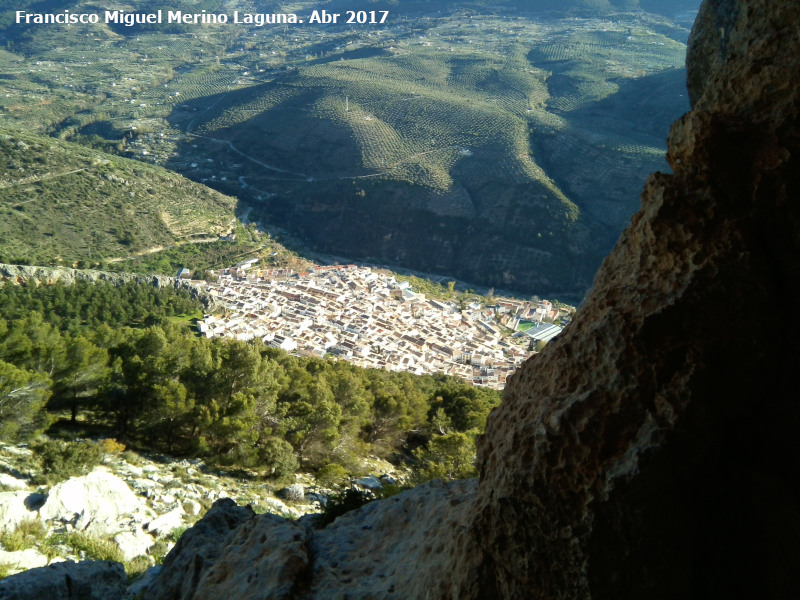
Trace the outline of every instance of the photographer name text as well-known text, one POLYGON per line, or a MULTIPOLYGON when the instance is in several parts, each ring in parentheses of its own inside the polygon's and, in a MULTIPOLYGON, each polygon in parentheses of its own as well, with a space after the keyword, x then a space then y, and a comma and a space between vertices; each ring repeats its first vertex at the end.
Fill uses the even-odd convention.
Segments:
POLYGON ((195 25, 239 24, 260 27, 279 24, 384 24, 389 16, 389 11, 364 10, 356 11, 347 10, 340 13, 329 12, 325 10, 313 10, 310 15, 300 15, 293 13, 245 13, 234 10, 232 15, 225 13, 209 13, 204 10, 199 13, 192 13, 176 10, 160 10, 149 13, 138 13, 119 10, 107 10, 102 13, 74 13, 67 10, 57 13, 34 13, 21 10, 16 10, 16 24, 35 25, 57 24, 64 25, 101 23, 127 26, 168 24, 195 25))

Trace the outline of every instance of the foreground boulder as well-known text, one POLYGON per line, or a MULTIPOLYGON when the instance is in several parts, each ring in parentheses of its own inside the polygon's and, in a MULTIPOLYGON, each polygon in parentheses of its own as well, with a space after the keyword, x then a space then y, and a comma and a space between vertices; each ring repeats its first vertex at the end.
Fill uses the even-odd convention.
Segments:
POLYGON ((0 600, 115 600, 121 598, 125 591, 127 580, 122 564, 106 561, 88 561, 83 563, 63 562, 40 568, 32 569, 0 581, 0 600))
POLYGON ((52 520, 71 524, 77 529, 95 535, 113 534, 125 528, 125 521, 141 521, 148 517, 152 519, 152 514, 126 483, 105 469, 99 468, 82 477, 74 477, 56 485, 51 489, 44 504, 39 511, 41 518, 48 521, 52 520))
POLYGON ((800 588, 799 406, 800 326, 800 90, 800 3, 781 0, 706 0, 690 40, 688 69, 693 110, 671 128, 668 158, 674 174, 651 175, 642 197, 642 206, 597 275, 592 292, 566 332, 513 376, 479 446, 480 487, 468 534, 459 539, 454 596, 480 598, 793 598, 800 588))
POLYGON ((292 598, 299 577, 306 569, 308 562, 304 544, 304 529, 294 522, 271 515, 256 516, 250 508, 238 507, 231 499, 223 499, 216 502, 200 522, 182 536, 176 547, 165 560, 160 574, 147 590, 147 598, 151 600, 180 600, 192 598, 234 598, 241 600, 264 598, 279 600, 292 598))
POLYGON ((229 597, 245 600, 339 597, 344 589, 351 600, 424 598, 433 592, 428 586, 448 573, 454 534, 464 528, 475 493, 477 481, 463 481, 446 484, 435 480, 381 502, 371 502, 360 509, 344 514, 323 529, 313 528, 314 518, 299 523, 270 515, 256 515, 248 508, 239 507, 231 500, 219 500, 201 521, 186 533, 165 560, 161 573, 148 588, 146 597, 151 600, 180 600, 229 597))

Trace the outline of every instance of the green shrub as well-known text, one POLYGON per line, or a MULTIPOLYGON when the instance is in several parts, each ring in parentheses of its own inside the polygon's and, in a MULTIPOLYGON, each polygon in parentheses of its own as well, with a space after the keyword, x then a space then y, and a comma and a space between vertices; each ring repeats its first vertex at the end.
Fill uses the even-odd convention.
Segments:
POLYGON ((105 560, 123 563, 125 558, 117 545, 111 541, 84 533, 78 532, 71 532, 73 533, 61 534, 51 537, 56 538, 54 542, 62 543, 70 548, 76 553, 82 555, 82 558, 88 560, 105 560))
POLYGON ((133 466, 141 466, 143 463, 142 459, 140 455, 134 451, 130 450, 125 450, 120 456, 129 464, 133 466))
POLYGON ((5 550, 13 552, 28 549, 34 547, 45 538, 47 531, 46 527, 41 520, 35 518, 20 522, 12 531, 0 533, 0 544, 5 550))
POLYGON ((129 583, 145 573, 151 565, 150 559, 145 556, 139 556, 129 561, 124 563, 126 573, 129 583))
POLYGON ((169 550, 169 546, 167 541, 163 539, 157 541, 153 546, 151 546, 148 552, 149 554, 154 560, 156 564, 161 564, 169 550))
POLYGON ((176 543, 179 541, 182 536, 189 528, 188 526, 181 526, 171 531, 166 538, 176 543))
POLYGON ((94 442, 67 442, 59 440, 47 440, 31 447, 40 462, 44 481, 39 482, 50 484, 87 473, 102 462, 104 455, 103 449, 94 442))
POLYGON ((342 466, 335 464, 329 464, 321 468, 316 474, 316 480, 319 485, 328 488, 339 487, 347 481, 348 473, 342 466))
POLYGON ((268 477, 278 479, 294 473, 298 467, 298 462, 295 456, 292 445, 283 439, 271 436, 260 443, 258 450, 258 461, 268 469, 268 477))

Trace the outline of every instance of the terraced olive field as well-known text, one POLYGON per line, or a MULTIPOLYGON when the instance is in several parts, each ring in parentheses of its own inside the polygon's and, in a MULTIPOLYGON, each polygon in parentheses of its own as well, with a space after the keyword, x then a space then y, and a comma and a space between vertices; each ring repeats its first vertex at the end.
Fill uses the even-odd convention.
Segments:
MULTIPOLYGON (((390 17, 384 25, 246 27, 232 24, 186 27, 178 32, 93 25, 31 29, 15 34, 0 56, 5 93, 0 95, 0 126, 26 128, 159 164, 236 197, 249 206, 266 229, 283 232, 301 252, 326 254, 441 273, 489 286, 549 294, 581 294, 590 284, 597 266, 633 213, 646 173, 667 167, 663 157, 668 124, 688 108, 682 70, 689 23, 677 14, 700 3, 683 0, 659 3, 660 14, 644 13, 637 2, 576 1, 556 4, 512 2, 351 2, 298 2, 280 7, 274 3, 202 0, 214 10, 295 11, 304 15, 317 8, 390 10, 390 17)), ((89 2, 71 2, 75 10, 92 10, 89 2)))
POLYGON ((157 248, 214 239, 233 230, 235 200, 159 167, 110 155, 50 138, 0 130, 0 218, 0 262, 22 262, 34 264, 84 264, 99 265, 107 261, 146 253, 157 248))

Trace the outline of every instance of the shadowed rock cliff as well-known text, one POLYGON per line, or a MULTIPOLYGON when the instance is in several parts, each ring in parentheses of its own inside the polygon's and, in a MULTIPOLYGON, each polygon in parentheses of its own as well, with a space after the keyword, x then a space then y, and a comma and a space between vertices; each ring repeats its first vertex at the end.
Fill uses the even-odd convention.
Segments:
POLYGON ((688 68, 693 110, 671 128, 668 157, 675 174, 653 174, 645 185, 641 209, 599 271, 592 291, 568 332, 526 364, 507 387, 502 406, 492 414, 479 451, 481 481, 469 531, 456 550, 461 597, 560 598, 796 597, 800 584, 800 497, 798 493, 798 379, 800 322, 796 308, 800 292, 800 153, 798 124, 800 55, 800 3, 777 0, 717 0, 704 3, 691 39, 688 68))

